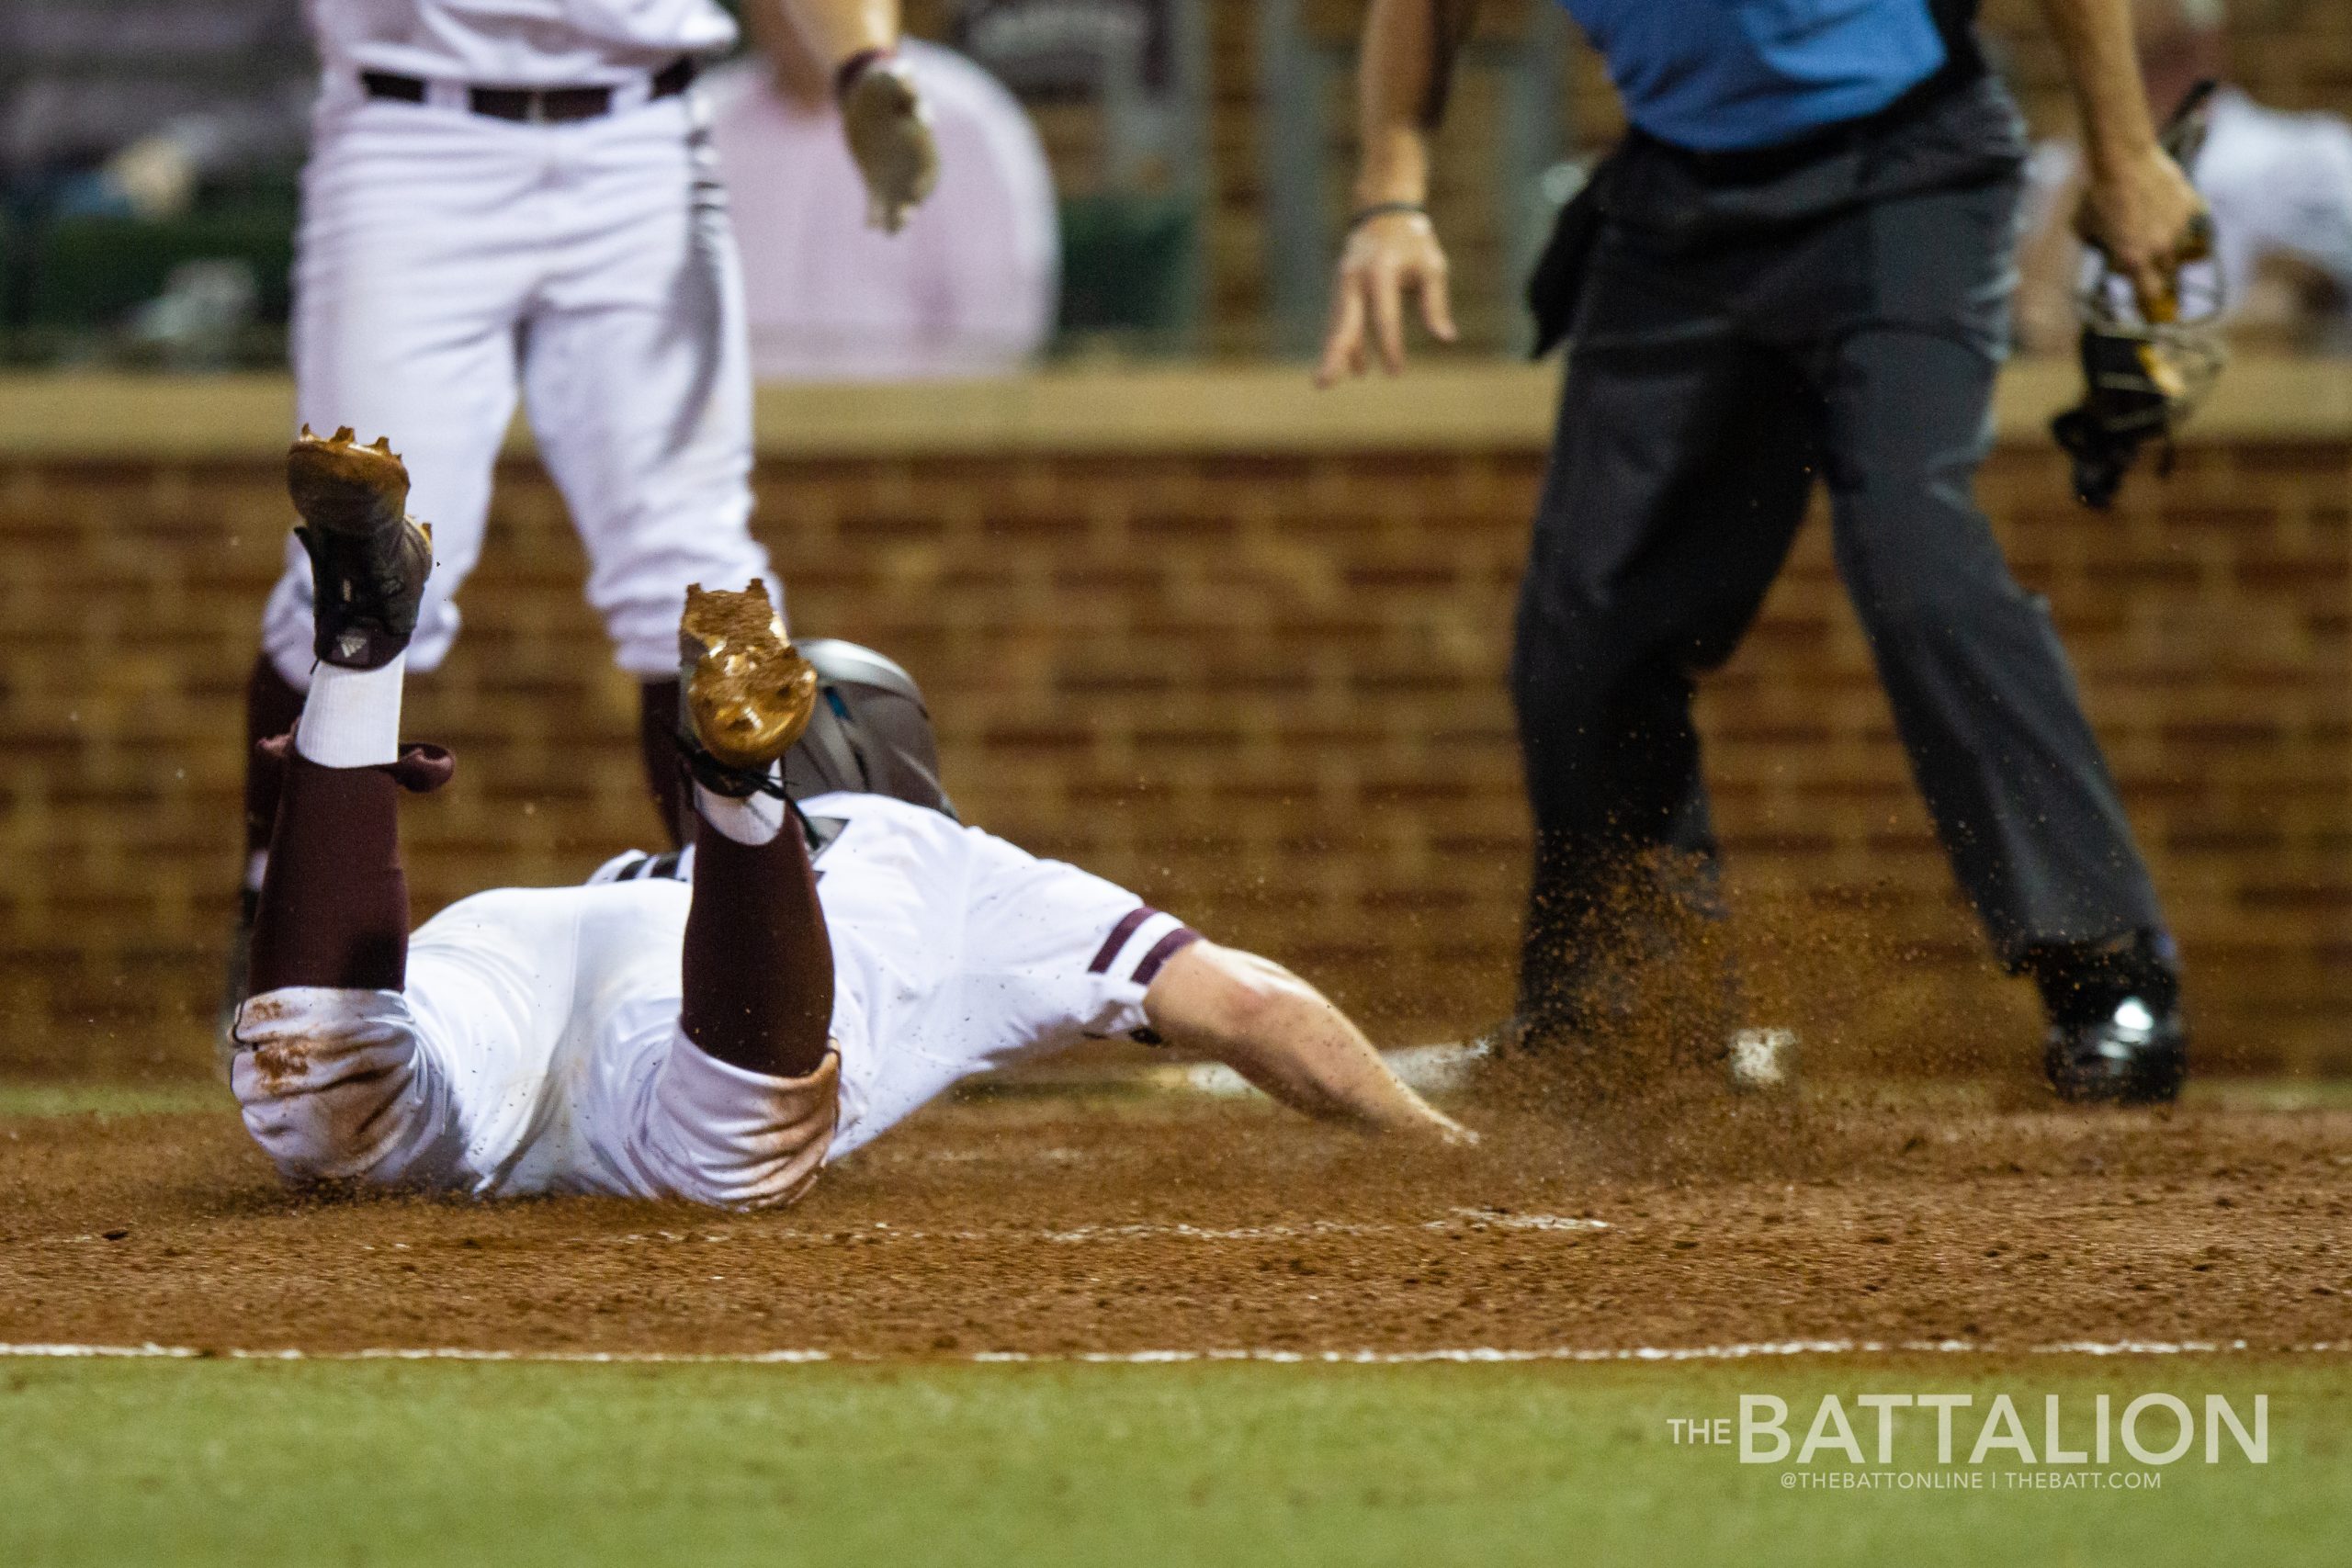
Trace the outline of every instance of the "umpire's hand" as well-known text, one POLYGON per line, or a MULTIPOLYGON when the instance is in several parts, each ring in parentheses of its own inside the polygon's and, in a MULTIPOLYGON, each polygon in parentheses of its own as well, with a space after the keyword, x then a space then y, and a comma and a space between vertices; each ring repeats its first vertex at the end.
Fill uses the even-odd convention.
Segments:
POLYGON ((2101 168, 2093 164, 2075 224, 2079 236, 2103 252, 2116 271, 2131 281, 2143 318, 2151 322, 2168 322, 2177 317, 2177 274, 2182 263, 2202 259, 2211 249, 2211 223, 2206 206, 2174 159, 2160 148, 2153 146, 2117 166, 2101 168))
POLYGON ((1367 370, 1366 342, 1368 333, 1376 344, 1382 365, 1390 376, 1400 373, 1404 365, 1404 296, 1418 293, 1423 322, 1433 337, 1451 344, 1457 336, 1448 297, 1448 263, 1428 217, 1418 211, 1386 211, 1363 219, 1351 231, 1340 262, 1331 320, 1315 383, 1324 388, 1367 370))
POLYGON ((884 55, 854 67, 839 92, 844 136, 868 191, 868 225, 895 234, 936 186, 938 157, 929 110, 903 62, 884 55))

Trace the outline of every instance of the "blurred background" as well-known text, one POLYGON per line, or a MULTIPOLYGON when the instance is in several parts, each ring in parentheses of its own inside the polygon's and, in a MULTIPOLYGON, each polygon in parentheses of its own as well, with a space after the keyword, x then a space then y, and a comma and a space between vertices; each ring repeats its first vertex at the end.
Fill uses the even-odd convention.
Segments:
MULTIPOLYGON (((1353 160, 1354 0, 907 0, 909 30, 976 63, 1006 90, 1003 112, 1024 119, 1051 189, 1012 192, 1008 228, 1049 209, 1061 261, 1035 350, 1057 358, 1106 355, 1230 359, 1302 354, 1316 341, 1353 160)), ((0 357, 16 367, 274 367, 281 363, 297 185, 314 75, 298 0, 17 0, 0 21, 0 143, 7 201, 0 220, 0 357)), ((1559 6, 1543 0, 1486 0, 1439 147, 1433 211, 1453 255, 1464 356, 1488 357, 1525 346, 1519 292, 1555 213, 1623 124, 1605 73, 1559 6)), ((2344 8, 2323 0, 2149 0, 2152 96, 2169 98, 2186 56, 2219 71, 2264 108, 2352 114, 2352 56, 2344 8)), ((2291 163, 2306 178, 2301 231, 2265 250, 2236 284, 2261 295, 2243 327, 2287 347, 2340 344, 2352 278, 2352 199, 2326 181, 2352 178, 2351 141, 2311 126, 2291 163)), ((2041 184, 2063 182, 2071 119, 2062 72, 2032 0, 1986 0, 1983 29, 2044 146, 2041 184)), ((950 122, 967 168, 1004 164, 993 103, 950 122)), ((791 164, 762 160, 754 131, 727 147, 739 178, 791 164)), ((716 89, 724 104, 764 64, 750 43, 716 89)))
MULTIPOLYGON (((767 38, 707 83, 738 214, 761 375, 758 526, 786 574, 797 629, 869 641, 908 662, 933 696, 951 788, 973 821, 1088 865, 1318 978, 1396 1043, 1462 1037, 1507 1004, 1527 836, 1501 670, 1556 369, 1525 365, 1521 285, 1556 209, 1622 124, 1607 78, 1556 5, 1487 0, 1439 145, 1432 213, 1453 255, 1463 339, 1400 381, 1312 394, 1304 378, 1348 201, 1356 0, 908 0, 941 105, 948 184, 861 294, 856 210, 794 197, 829 174, 795 129, 790 43, 767 38)), ((201 1073, 237 875, 238 694, 280 547, 288 268, 312 66, 295 0, 9 0, 0 24, 0 1068, 169 1075, 201 1073)), ((2222 67, 2268 137, 2215 203, 2231 252, 2232 367, 2165 481, 2143 472, 2109 515, 2077 511, 2044 425, 2072 394, 2069 115, 2058 63, 2031 0, 1986 0, 1984 29, 2042 141, 2028 206, 2020 357, 2004 385, 1983 493, 2022 578, 2051 597, 2183 941, 2206 1059, 2236 1070, 2352 1072, 2352 6, 2324 0, 2156 0, 2145 35, 2151 86, 2222 67)), ((1876 1070, 2032 1066, 2032 999, 1996 975, 1951 893, 1816 525, 1743 652, 1703 698, 1723 829, 1764 1007, 1838 1059, 1876 1070)), ((410 727, 459 750, 460 785, 408 815, 418 914, 482 886, 572 877, 656 829, 635 779, 633 685, 609 669, 560 504, 517 433, 457 655, 411 698, 410 727)))

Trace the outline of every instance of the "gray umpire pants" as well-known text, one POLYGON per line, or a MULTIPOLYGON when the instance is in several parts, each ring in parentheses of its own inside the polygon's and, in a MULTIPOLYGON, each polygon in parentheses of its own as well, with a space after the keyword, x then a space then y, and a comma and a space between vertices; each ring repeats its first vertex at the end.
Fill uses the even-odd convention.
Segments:
POLYGON ((2007 99, 1979 95, 1900 133, 1917 145, 1864 146, 1848 169, 1808 169, 1713 189, 1668 150, 1634 147, 1623 154, 1577 312, 1556 436, 1519 606, 1512 680, 1539 849, 1522 980, 1523 1011, 1574 990, 1593 945, 1595 919, 1632 865, 1679 864, 1683 903, 1711 902, 1715 846, 1690 711, 1694 677, 1728 659, 1784 560, 1816 477, 1829 489, 1837 564, 1864 627, 1904 746, 1954 870, 2006 965, 2016 968, 2033 949, 2163 928, 2154 894, 2043 603, 2015 582, 1972 493, 1988 444, 1991 387, 2006 349, 2018 176, 2000 135, 2007 99))

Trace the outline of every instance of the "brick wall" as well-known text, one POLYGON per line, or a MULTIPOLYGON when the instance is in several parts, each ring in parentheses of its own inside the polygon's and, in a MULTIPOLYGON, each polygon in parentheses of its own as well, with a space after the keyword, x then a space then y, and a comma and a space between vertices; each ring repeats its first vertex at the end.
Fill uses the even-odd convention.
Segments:
MULTIPOLYGON (((802 629, 869 640, 902 657, 935 695, 950 784, 971 818, 1043 851, 1076 857, 1216 931, 1298 964, 1397 1039, 1453 1035, 1494 1015, 1507 997, 1524 831, 1500 671, 1538 457, 1512 442, 1487 451, 770 460, 760 472, 761 513, 802 629)), ((237 699, 285 511, 274 460, 0 458, 0 1067, 198 1068, 236 862, 237 699)), ((1984 489, 2022 574, 2052 595, 2189 953, 2206 1043, 2232 1064, 2352 1069, 2352 716, 2346 706, 2350 447, 2327 440, 2191 447, 2172 484, 2101 520, 2063 502, 2061 471, 2037 446, 2003 449, 1984 489)), ((1871 1061, 1937 1055, 1947 1034, 2012 1051, 2032 1022, 2027 998, 1993 976, 1950 892, 1815 525, 1745 650, 1703 699, 1724 826, 1768 1007, 1871 1061)), ((491 547, 467 603, 469 631, 448 670, 413 686, 409 728, 458 749, 459 784, 406 816, 419 913, 482 885, 572 878, 652 827, 638 794, 630 687, 608 671, 598 630, 578 603, 581 558, 540 472, 519 459, 503 471, 491 547)))

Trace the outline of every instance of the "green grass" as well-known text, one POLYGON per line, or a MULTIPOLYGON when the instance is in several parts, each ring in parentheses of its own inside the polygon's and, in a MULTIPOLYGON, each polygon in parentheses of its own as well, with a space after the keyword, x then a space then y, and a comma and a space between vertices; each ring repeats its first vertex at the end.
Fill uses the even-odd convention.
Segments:
POLYGON ((2352 1078, 2217 1078, 2191 1081, 2184 1096, 2190 1106, 2209 1106, 2237 1111, 2289 1111, 2352 1109, 2352 1078))
MULTIPOLYGON (((2342 1561, 2342 1500, 2352 1492, 2352 1361, 2321 1358, 2032 1358, 2003 1363, 1879 1358, 1677 1366, 603 1366, 192 1361, 0 1363, 0 1562, 656 1563, 1074 1562, 1963 1564, 2342 1561), (1820 1395, 1934 1390, 2015 1395, 2038 1444, 2042 1395, 2181 1393, 2271 1394, 2271 1462, 2175 1463, 2154 1493, 1832 1493, 1782 1490, 1782 1466, 1742 1466, 1732 1452, 1670 1442, 1668 1417, 1735 1415, 1741 1393, 1779 1393, 1805 1423, 1820 1395)), ((1931 1426, 1898 1459, 1932 1460, 1931 1426)))
POLYGON ((41 1117, 81 1114, 107 1116, 233 1110, 235 1101, 224 1083, 209 1080, 153 1084, 111 1083, 103 1081, 0 1082, 0 1117, 41 1117))

